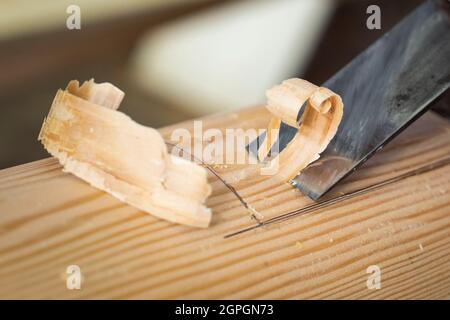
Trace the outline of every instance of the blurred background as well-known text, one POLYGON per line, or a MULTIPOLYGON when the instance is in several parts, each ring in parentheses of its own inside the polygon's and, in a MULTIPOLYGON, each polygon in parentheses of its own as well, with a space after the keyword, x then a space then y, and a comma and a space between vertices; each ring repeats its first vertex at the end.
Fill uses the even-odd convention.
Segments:
POLYGON ((322 83, 378 38, 423 1, 419 0, 246 0, 236 1, 204 0, 35 0, 1 0, 0 6, 0 169, 44 158, 49 156, 37 140, 39 130, 58 88, 64 88, 71 79, 86 80, 93 78, 98 82, 111 82, 127 93, 120 109, 138 122, 156 128, 198 116, 265 103, 264 90, 288 77, 301 77, 317 84, 322 83), (374 4, 381 8, 381 30, 366 29, 367 7, 374 4), (81 16, 81 30, 68 30, 66 21, 72 13, 65 12, 70 5, 79 5, 81 16))

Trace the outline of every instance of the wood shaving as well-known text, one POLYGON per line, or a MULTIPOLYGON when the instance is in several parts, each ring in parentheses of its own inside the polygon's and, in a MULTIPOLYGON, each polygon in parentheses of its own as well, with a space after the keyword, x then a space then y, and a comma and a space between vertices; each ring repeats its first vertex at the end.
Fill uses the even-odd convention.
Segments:
POLYGON ((269 123, 265 140, 258 150, 258 157, 262 162, 267 157, 269 151, 277 140, 271 132, 279 130, 281 121, 299 130, 285 148, 278 154, 280 169, 275 175, 284 181, 288 181, 296 176, 308 165, 319 158, 320 153, 324 150, 336 133, 343 114, 343 102, 339 95, 326 88, 319 87, 305 80, 299 79, 289 79, 270 89, 266 93, 268 99, 267 108, 273 116, 269 123), (300 119, 296 117, 303 112, 300 119))
POLYGON ((71 81, 65 90, 58 90, 48 115, 44 122, 38 138, 50 154, 58 159, 66 171, 84 180, 93 186, 109 193, 118 199, 155 216, 177 223, 198 227, 208 227, 211 219, 211 210, 204 205, 205 201, 212 191, 207 181, 207 173, 204 168, 190 161, 169 154, 162 137, 155 129, 143 126, 135 122, 128 116, 116 110, 119 106, 124 96, 123 92, 109 83, 96 84, 92 79, 80 86, 78 81, 71 81))

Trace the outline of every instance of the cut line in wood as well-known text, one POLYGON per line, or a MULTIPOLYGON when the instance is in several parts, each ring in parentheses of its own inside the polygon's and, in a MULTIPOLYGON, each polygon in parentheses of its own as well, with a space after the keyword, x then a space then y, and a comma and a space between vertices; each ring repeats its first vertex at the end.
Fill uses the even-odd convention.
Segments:
POLYGON ((255 229, 291 219, 300 215, 313 212, 320 209, 328 207, 341 202, 383 187, 398 181, 442 167, 450 164, 450 157, 449 157, 436 162, 416 169, 398 176, 355 191, 332 198, 318 202, 300 209, 276 216, 265 221, 261 221, 256 225, 225 235, 224 238, 230 238, 255 229))

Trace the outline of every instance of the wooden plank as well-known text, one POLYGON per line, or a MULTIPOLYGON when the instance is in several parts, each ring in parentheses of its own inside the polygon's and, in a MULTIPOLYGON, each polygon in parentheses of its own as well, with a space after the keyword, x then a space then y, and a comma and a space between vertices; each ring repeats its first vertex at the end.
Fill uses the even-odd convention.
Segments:
MULTIPOLYGON (((277 222, 277 217, 286 213, 311 206, 312 202, 287 185, 266 185, 263 180, 256 183, 236 183, 235 188, 260 214, 261 221, 275 221, 231 237, 226 236, 257 224, 251 215, 220 181, 211 178, 214 192, 208 203, 214 210, 211 228, 201 230, 162 221, 118 201, 112 197, 63 172, 54 159, 47 159, 0 171, 0 298, 281 298, 450 298, 450 292, 450 159, 450 126, 448 122, 429 112, 340 185, 329 197, 338 199, 333 203, 277 222), (65 269, 72 264, 80 266, 83 277, 82 290, 67 290, 65 269), (367 277, 366 268, 375 264, 381 269, 381 290, 369 290, 366 285, 367 277)), ((203 128, 265 128, 270 117, 263 108, 250 108, 240 112, 205 118, 203 128)), ((168 139, 174 127, 192 129, 193 122, 186 122, 160 130, 168 139)), ((222 174, 235 169, 231 166, 219 170, 222 174)))

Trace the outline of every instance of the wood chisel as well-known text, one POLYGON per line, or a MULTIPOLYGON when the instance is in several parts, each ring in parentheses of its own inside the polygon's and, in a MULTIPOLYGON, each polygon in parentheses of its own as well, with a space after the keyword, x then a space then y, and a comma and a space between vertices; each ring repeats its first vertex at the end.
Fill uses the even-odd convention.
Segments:
MULTIPOLYGON (((312 199, 317 200, 341 180, 356 169, 427 110, 450 87, 450 2, 442 0, 430 0, 421 5, 401 21, 397 25, 344 67, 321 86, 331 89, 341 96, 345 105, 343 119, 335 136, 318 159, 306 168, 296 177, 289 182, 312 199)), ((298 129, 282 123, 277 146, 281 152, 298 129)), ((300 113, 296 119, 302 118, 300 113)))

